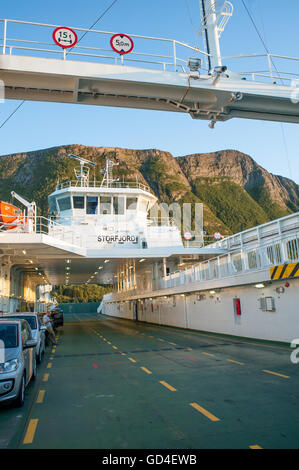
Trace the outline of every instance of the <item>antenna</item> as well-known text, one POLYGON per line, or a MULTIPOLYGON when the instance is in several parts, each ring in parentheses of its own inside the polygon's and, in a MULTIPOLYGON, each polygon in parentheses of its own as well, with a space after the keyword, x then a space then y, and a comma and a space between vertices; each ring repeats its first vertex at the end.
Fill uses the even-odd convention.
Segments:
POLYGON ((107 186, 105 187, 110 187, 114 181, 119 181, 119 178, 115 179, 113 179, 113 166, 115 165, 119 165, 119 163, 114 163, 113 161, 106 157, 106 164, 105 169, 101 170, 101 173, 104 175, 101 183, 101 187, 105 185, 107 186))
POLYGON ((80 183, 81 187, 86 186, 88 186, 89 182, 89 174, 90 168, 86 165, 95 166, 97 164, 81 157, 77 156, 73 154, 68 154, 68 156, 79 161, 81 167, 77 167, 74 169, 75 175, 77 179, 80 183))

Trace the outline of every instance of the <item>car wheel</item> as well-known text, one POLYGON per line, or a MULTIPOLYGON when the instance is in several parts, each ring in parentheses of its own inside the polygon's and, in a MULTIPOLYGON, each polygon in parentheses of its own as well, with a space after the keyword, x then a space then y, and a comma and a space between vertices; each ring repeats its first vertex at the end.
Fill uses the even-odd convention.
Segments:
POLYGON ((19 391, 17 398, 15 400, 15 406, 17 407, 21 407, 24 405, 25 397, 25 374, 23 374, 23 375, 19 391))

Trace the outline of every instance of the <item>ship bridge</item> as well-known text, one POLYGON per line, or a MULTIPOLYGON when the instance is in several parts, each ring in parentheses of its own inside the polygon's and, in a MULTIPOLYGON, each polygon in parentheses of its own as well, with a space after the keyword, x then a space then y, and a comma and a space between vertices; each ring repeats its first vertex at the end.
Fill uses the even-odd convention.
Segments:
MULTIPOLYGON (((4 83, 6 99, 26 100, 132 108, 187 113, 194 119, 209 120, 212 128, 216 121, 224 121, 234 117, 298 123, 299 119, 297 58, 272 54, 234 56, 218 58, 213 51, 209 53, 174 39, 151 37, 129 34, 135 49, 125 55, 114 51, 110 46, 111 39, 115 36, 114 32, 91 30, 72 26, 72 31, 79 35, 89 34, 90 39, 86 46, 80 42, 68 49, 57 46, 52 39, 53 33, 60 25, 2 19, 0 23, 2 30, 0 45, 0 78, 4 83), (289 72, 279 71, 287 68, 289 72)), ((208 29, 208 34, 218 37, 217 32, 208 29)))

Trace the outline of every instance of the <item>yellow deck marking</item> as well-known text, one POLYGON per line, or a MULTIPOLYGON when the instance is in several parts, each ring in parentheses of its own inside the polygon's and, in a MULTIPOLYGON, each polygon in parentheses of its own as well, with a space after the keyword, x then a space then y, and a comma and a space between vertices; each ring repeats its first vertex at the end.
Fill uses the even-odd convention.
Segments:
POLYGON ((210 353, 204 352, 201 353, 208 356, 212 356, 215 357, 215 355, 210 353))
POLYGON ((52 360, 55 358, 53 357, 48 358, 51 360, 52 360))
POLYGON ((143 370, 148 374, 152 374, 152 372, 145 367, 141 367, 142 371, 143 370))
POLYGON ((36 429, 38 423, 38 419, 31 419, 28 426, 25 437, 23 443, 24 444, 31 444, 33 441, 36 429))
POLYGON ((263 372, 264 372, 278 376, 282 377, 283 378, 287 378, 287 379, 291 377, 278 373, 268 370, 263 370, 263 372))
POLYGON ((160 381, 161 384, 171 391, 176 391, 178 390, 166 382, 164 381, 160 381))
POLYGON ((201 413, 205 416, 212 421, 216 422, 221 420, 206 410, 196 403, 190 403, 190 407, 191 406, 201 413))
POLYGON ((125 353, 121 353, 121 355, 125 356, 126 354, 125 353))
POLYGON ((108 344, 111 345, 111 342, 107 341, 108 344))
POLYGON ((166 341, 164 339, 158 338, 158 341, 166 341))
POLYGON ((49 373, 45 373, 43 377, 43 382, 47 382, 49 377, 49 373))
POLYGON ((52 367, 52 363, 48 363, 47 366, 48 369, 52 367))
POLYGON ((244 365, 244 363, 237 361, 229 359, 225 359, 229 362, 235 363, 240 365, 244 365))
POLYGON ((115 346, 111 346, 115 349, 119 349, 115 346))
POLYGON ((250 447, 250 449, 261 449, 263 448, 258 445, 252 445, 248 447, 250 447))
POLYGON ((38 396, 36 402, 37 403, 42 403, 45 395, 45 390, 40 390, 38 394, 38 396))
POLYGON ((187 350, 191 351, 193 349, 191 348, 187 348, 187 350))
POLYGON ((136 363, 136 359, 135 361, 134 359, 129 357, 130 358, 128 358, 131 362, 136 363))
POLYGON ((171 342, 168 343, 172 345, 175 346, 178 344, 171 342))
POLYGON ((154 336, 149 335, 149 338, 154 338, 154 336))

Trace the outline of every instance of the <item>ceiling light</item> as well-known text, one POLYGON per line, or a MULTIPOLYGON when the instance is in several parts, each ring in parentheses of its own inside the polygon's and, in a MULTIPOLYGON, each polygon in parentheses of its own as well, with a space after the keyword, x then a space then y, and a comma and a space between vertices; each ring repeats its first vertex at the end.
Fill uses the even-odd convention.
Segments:
POLYGON ((254 286, 257 288, 263 288, 266 286, 262 283, 259 283, 254 286))
POLYGON ((145 261, 147 259, 142 259, 138 261, 140 262, 140 263, 145 261))
POLYGON ((104 261, 104 263, 108 263, 110 260, 109 261, 108 259, 104 261))
POLYGON ((26 250, 22 250, 22 252, 25 256, 26 253, 26 250))
POLYGON ((215 294, 217 292, 214 290, 210 290, 210 292, 209 290, 210 294, 215 294))

